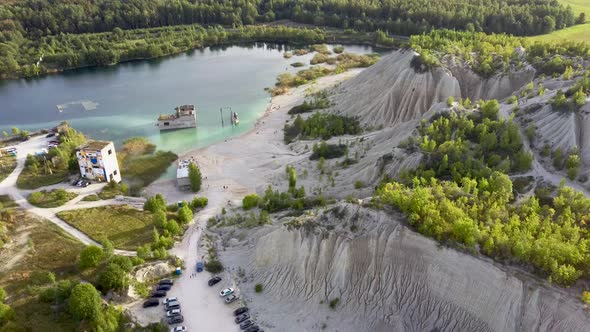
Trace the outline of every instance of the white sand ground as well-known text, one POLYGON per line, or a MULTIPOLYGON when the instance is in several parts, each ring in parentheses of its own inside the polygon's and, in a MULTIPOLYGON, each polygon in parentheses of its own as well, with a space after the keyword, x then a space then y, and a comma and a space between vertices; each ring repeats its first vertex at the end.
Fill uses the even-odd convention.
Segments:
MULTIPOLYGON (((205 148, 191 151, 179 159, 194 157, 200 167, 204 179, 202 189, 197 196, 206 196, 209 201, 208 207, 195 216, 195 223, 190 226, 181 242, 172 249, 172 253, 182 258, 185 262, 186 269, 168 294, 179 298, 185 320, 183 324, 191 331, 239 331, 239 327, 233 322, 232 310, 238 307, 239 303, 226 305, 218 295, 219 290, 228 287, 235 287, 227 273, 222 275, 223 281, 213 287, 208 287, 207 281, 211 276, 207 271, 192 277, 197 259, 206 254, 200 245, 200 237, 208 218, 219 213, 222 207, 239 205, 246 194, 262 190, 268 185, 267 180, 273 172, 283 172, 286 165, 299 158, 299 154, 289 150, 283 142, 282 126, 290 117, 286 112, 292 107, 301 102, 310 88, 316 90, 327 88, 358 74, 361 70, 357 69, 338 75, 321 78, 311 86, 303 86, 292 90, 288 94, 272 98, 271 104, 252 130, 238 137, 229 137, 224 141, 205 148)), ((145 195, 163 194, 168 201, 189 200, 195 197, 194 193, 178 191, 173 180, 155 182, 145 190, 145 195)), ((162 307, 143 309, 139 301, 130 308, 142 324, 160 320, 164 315, 162 307)), ((236 293, 240 295, 239 288, 236 293)))

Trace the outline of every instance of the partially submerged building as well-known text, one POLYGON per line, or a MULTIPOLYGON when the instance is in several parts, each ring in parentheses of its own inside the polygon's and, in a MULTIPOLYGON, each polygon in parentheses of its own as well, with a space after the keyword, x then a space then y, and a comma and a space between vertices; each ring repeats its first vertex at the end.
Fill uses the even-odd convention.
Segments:
POLYGON ((175 108, 175 113, 167 115, 161 115, 159 116, 157 125, 161 131, 164 130, 180 129, 185 128, 193 128, 197 127, 195 105, 183 105, 175 108))
POLYGON ((112 181, 119 182, 121 181, 121 176, 116 155, 115 148, 113 142, 107 141, 88 141, 88 142, 80 146, 76 150, 76 154, 78 161, 81 176, 84 178, 100 182, 108 182, 112 181))

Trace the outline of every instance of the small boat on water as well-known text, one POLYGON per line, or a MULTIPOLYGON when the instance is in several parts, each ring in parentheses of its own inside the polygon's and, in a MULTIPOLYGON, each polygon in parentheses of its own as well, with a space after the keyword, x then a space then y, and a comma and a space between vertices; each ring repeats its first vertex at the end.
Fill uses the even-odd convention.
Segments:
POLYGON ((187 128, 196 128, 197 124, 196 117, 196 113, 195 106, 191 104, 182 105, 175 108, 175 114, 161 115, 159 116, 157 126, 159 127, 160 131, 187 128))

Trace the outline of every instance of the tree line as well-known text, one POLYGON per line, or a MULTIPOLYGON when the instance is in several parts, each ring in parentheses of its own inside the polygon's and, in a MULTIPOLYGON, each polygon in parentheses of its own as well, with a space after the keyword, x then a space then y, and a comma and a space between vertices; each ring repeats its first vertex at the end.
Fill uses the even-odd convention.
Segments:
POLYGON ((138 59, 149 59, 213 45, 260 41, 282 43, 287 42, 305 44, 325 41, 325 32, 318 29, 302 29, 283 27, 250 26, 232 30, 227 30, 220 27, 205 27, 196 25, 179 26, 148 29, 124 30, 117 28, 108 33, 64 34, 46 36, 36 39, 31 39, 13 26, 1 33, 5 37, 0 39, 0 78, 15 77, 32 77, 49 72, 81 67, 106 65, 138 59))
POLYGON ((124 29, 139 29, 197 23, 207 25, 219 24, 234 27, 262 22, 270 22, 281 19, 288 19, 302 23, 366 31, 382 30, 403 35, 418 34, 436 28, 444 28, 473 31, 496 32, 505 32, 517 35, 531 35, 545 33, 583 22, 584 16, 575 17, 571 8, 552 0, 506 1, 497 0, 483 1, 462 0, 446 1, 410 0, 406 1, 382 0, 349 1, 339 0, 202 0, 198 1, 180 0, 141 0, 121 1, 99 0, 94 1, 84 0, 74 2, 65 0, 26 0, 0 6, 0 21, 8 20, 13 22, 29 34, 36 37, 64 33, 90 33, 111 31, 117 27, 124 29))

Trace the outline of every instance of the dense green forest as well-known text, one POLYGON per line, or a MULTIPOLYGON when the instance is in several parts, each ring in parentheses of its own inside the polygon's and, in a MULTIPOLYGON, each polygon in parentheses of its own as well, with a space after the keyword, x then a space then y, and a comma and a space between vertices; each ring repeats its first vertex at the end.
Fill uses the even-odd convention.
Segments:
POLYGON ((412 172, 412 176, 420 176, 426 178, 434 177, 454 180, 459 183, 463 177, 478 178, 489 178, 494 171, 505 173, 527 171, 531 166, 533 156, 524 150, 518 125, 511 120, 498 119, 499 105, 495 99, 481 103, 479 111, 470 113, 460 110, 449 113, 444 113, 434 116, 429 124, 423 123, 418 129, 420 137, 406 141, 401 145, 410 150, 418 149, 422 151, 425 156, 423 164, 412 172))
MULTIPOLYGON (((576 20, 570 8, 566 8, 554 1, 532 0, 527 2, 495 0, 491 2, 459 0, 432 3, 424 0, 398 2, 391 0, 369 0, 358 2, 335 0, 225 0, 181 1, 157 0, 110 1, 64 0, 29 0, 0 5, 0 78, 37 76, 44 73, 86 66, 106 65, 124 61, 164 56, 202 47, 227 43, 255 41, 307 43, 322 42, 326 40, 325 30, 256 26, 251 25, 285 19, 321 26, 341 27, 347 41, 358 31, 367 31, 374 35, 368 41, 380 45, 391 45, 394 41, 387 34, 418 35, 442 28, 466 30, 464 35, 447 30, 427 34, 420 39, 414 38, 412 45, 426 49, 442 46, 433 34, 446 38, 451 42, 466 45, 470 39, 479 41, 482 51, 474 70, 483 75, 489 75, 509 63, 499 58, 512 55, 513 45, 526 43, 519 38, 491 35, 500 42, 490 42, 496 49, 500 43, 504 47, 499 53, 489 47, 489 41, 484 33, 474 34, 475 30, 487 33, 502 32, 518 35, 529 35, 549 32, 572 25, 576 20)), ((436 58, 425 54, 419 60, 429 66, 436 65, 436 58)), ((549 72, 563 65, 558 63, 545 71, 549 72)))
POLYGON ((428 180, 416 178, 410 186, 396 182, 390 182, 383 185, 378 189, 377 194, 383 203, 392 205, 408 215, 411 223, 421 233, 447 243, 455 242, 474 250, 478 247, 482 253, 500 260, 513 261, 531 265, 549 276, 549 280, 560 284, 569 285, 582 276, 589 276, 590 271, 587 263, 590 259, 589 245, 590 235, 586 226, 590 212, 590 199, 568 187, 561 187, 556 197, 547 205, 541 206, 537 197, 533 196, 513 205, 512 182, 508 176, 499 172, 494 172, 490 178, 463 178, 460 183, 450 181, 428 180))
POLYGON ((421 33, 436 28, 445 28, 489 32, 506 32, 518 35, 531 35, 545 33, 573 25, 576 19, 571 8, 565 7, 554 0, 503 1, 499 0, 449 0, 445 1, 411 0, 403 1, 383 0, 346 1, 342 0, 204 0, 196 1, 142 0, 122 1, 100 0, 91 1, 85 0, 27 0, 0 7, 0 21, 10 20, 32 36, 52 35, 62 33, 110 32, 116 27, 124 29, 138 29, 196 23, 206 25, 219 24, 232 27, 282 19, 288 19, 302 23, 366 31, 385 30, 391 33, 407 35, 421 33))
POLYGON ((421 151, 424 156, 420 166, 407 172, 399 181, 387 180, 377 188, 376 202, 393 206, 406 214, 411 224, 421 233, 446 243, 459 245, 470 251, 479 252, 499 260, 524 264, 549 277, 550 281, 565 285, 571 284, 581 277, 590 275, 590 268, 587 263, 590 259, 590 236, 587 225, 590 214, 590 200, 581 193, 562 185, 552 199, 548 189, 537 190, 534 195, 515 201, 513 183, 509 174, 525 171, 531 167, 532 156, 524 150, 518 127, 510 120, 498 119, 499 104, 495 101, 486 101, 477 110, 468 110, 461 106, 448 113, 438 114, 429 121, 424 121, 418 129, 419 135, 411 137, 400 146, 410 152, 421 151))
POLYGON ((0 45, 0 77, 12 77, 19 76, 30 77, 53 71, 86 66, 107 65, 130 60, 160 57, 212 45, 250 41, 289 42, 305 44, 325 41, 325 32, 318 30, 277 27, 248 26, 238 29, 228 30, 218 27, 205 28, 198 25, 185 25, 179 26, 148 29, 126 30, 115 28, 112 32, 79 34, 63 34, 41 37, 34 40, 28 39, 18 30, 4 31, 3 36, 10 38, 0 45), (43 59, 37 66, 36 63, 43 54, 43 59))

